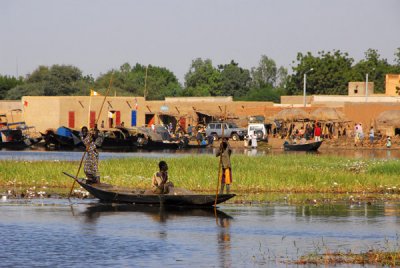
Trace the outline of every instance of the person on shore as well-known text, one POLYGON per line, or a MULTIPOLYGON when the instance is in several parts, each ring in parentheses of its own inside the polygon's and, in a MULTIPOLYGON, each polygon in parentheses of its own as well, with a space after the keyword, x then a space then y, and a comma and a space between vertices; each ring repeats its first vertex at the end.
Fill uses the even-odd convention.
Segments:
POLYGON ((314 130, 314 138, 316 142, 321 141, 321 135, 322 133, 321 128, 319 124, 320 123, 316 123, 314 130))
POLYGON ((98 164, 99 154, 96 147, 100 146, 103 140, 103 137, 99 135, 98 129, 94 129, 89 132, 87 127, 85 125, 81 130, 82 141, 86 148, 86 152, 87 152, 84 165, 84 172, 86 176, 88 184, 100 183, 100 176, 98 170, 98 164))
POLYGON ((374 133, 375 135, 373 126, 370 127, 369 135, 370 145, 373 145, 374 141, 374 133))
POLYGON ((253 148, 257 148, 257 137, 255 133, 252 133, 251 136, 251 147, 253 148))
POLYGON ((203 137, 202 132, 201 134, 202 129, 199 129, 196 135, 196 140, 199 146, 200 144, 201 146, 202 140, 203 142, 203 137))
POLYGON ((193 125, 192 127, 189 123, 188 126, 188 131, 187 131, 190 138, 193 134, 193 125))
POLYGON ((159 171, 154 174, 152 179, 152 183, 151 184, 153 193, 158 194, 168 194, 174 186, 172 182, 168 181, 168 166, 166 162, 164 161, 160 161, 159 164, 159 171))
POLYGON ((386 146, 387 148, 391 148, 392 142, 391 141, 391 137, 389 136, 387 136, 386 142, 386 146))
POLYGON ((221 161, 222 169, 220 173, 219 174, 219 180, 221 183, 219 194, 223 194, 225 186, 226 186, 226 193, 229 194, 230 190, 230 185, 232 182, 232 172, 230 158, 232 151, 228 142, 226 138, 224 138, 221 143, 220 146, 219 150, 216 155, 216 157, 221 157, 221 161))

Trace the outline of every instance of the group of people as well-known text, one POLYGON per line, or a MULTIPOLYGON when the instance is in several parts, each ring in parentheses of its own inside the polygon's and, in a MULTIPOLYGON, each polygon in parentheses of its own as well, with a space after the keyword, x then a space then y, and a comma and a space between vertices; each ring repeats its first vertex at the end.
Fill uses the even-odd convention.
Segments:
MULTIPOLYGON (((97 148, 102 142, 104 138, 102 135, 99 135, 99 131, 96 126, 90 132, 85 125, 81 130, 81 138, 86 148, 86 156, 84 166, 84 171, 88 184, 93 184, 100 183, 100 175, 98 169, 99 154, 97 148)), ((230 185, 232 182, 232 172, 230 158, 232 151, 227 139, 223 139, 220 145, 220 148, 216 155, 220 157, 219 181, 221 182, 220 190, 220 194, 222 194, 225 187, 228 194, 230 190, 230 185)), ((155 194, 167 194, 171 192, 174 185, 168 178, 168 164, 164 161, 159 161, 159 170, 153 175, 151 183, 152 192, 155 194)))
POLYGON ((306 124, 305 129, 302 125, 299 130, 298 128, 294 128, 294 124, 290 126, 290 130, 291 136, 290 134, 289 138, 292 142, 293 143, 298 143, 303 144, 310 140, 314 139, 315 143, 322 140, 322 129, 320 123, 316 122, 312 127, 310 124, 306 124))

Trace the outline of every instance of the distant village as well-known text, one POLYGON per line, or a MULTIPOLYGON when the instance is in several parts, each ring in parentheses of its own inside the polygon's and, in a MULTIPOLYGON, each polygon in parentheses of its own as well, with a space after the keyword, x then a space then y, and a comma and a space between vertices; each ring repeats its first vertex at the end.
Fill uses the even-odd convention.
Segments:
POLYGON ((356 124, 362 124, 367 131, 371 126, 383 136, 394 136, 400 134, 400 97, 397 92, 400 85, 400 74, 387 74, 385 94, 374 94, 374 82, 349 82, 348 87, 348 95, 324 95, 282 96, 280 104, 268 102, 234 101, 232 97, 168 97, 161 101, 151 101, 139 96, 120 97, 116 96, 102 96, 94 94, 90 96, 25 96, 19 101, 0 101, 0 111, 4 121, 12 122, 25 121, 28 126, 34 126, 36 130, 43 133, 50 129, 56 129, 62 126, 78 130, 85 125, 92 129, 96 123, 100 130, 111 129, 121 125, 127 128, 144 127, 150 127, 154 125, 173 126, 173 132, 179 129, 183 134, 188 133, 188 126, 205 128, 208 123, 215 121, 225 121, 234 122, 241 127, 247 127, 250 119, 256 117, 261 118, 262 123, 270 125, 270 134, 276 133, 276 128, 280 127, 282 138, 290 135, 292 131, 299 130, 307 124, 318 122, 327 128, 324 133, 331 138, 351 132, 356 124), (103 102, 105 107, 100 111, 103 102), (286 128, 281 127, 286 124, 286 128))

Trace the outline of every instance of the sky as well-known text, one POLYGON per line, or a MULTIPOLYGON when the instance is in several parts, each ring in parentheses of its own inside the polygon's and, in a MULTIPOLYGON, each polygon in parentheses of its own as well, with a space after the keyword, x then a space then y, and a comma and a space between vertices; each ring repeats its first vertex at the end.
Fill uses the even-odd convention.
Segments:
POLYGON ((380 55, 392 64, 396 50, 400 45, 400 1, 395 0, 223 0, 78 0, 0 0, 0 75, 25 76, 41 65, 63 64, 76 66, 86 75, 98 76, 127 62, 132 65, 139 63, 145 65, 149 64, 167 68, 175 74, 182 84, 193 60, 199 58, 212 60, 214 66, 228 63, 233 59, 241 67, 249 69, 258 65, 261 56, 265 55, 290 71, 298 52, 305 53, 310 52, 317 56, 316 52, 339 50, 347 53, 357 61, 364 59, 364 53, 370 48, 377 49, 380 55))

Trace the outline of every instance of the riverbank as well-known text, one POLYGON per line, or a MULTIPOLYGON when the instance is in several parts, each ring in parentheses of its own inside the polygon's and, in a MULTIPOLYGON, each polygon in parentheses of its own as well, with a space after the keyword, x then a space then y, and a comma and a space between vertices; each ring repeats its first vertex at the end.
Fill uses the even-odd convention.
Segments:
MULTIPOLYGON (((365 138, 363 143, 354 144, 354 138, 348 137, 343 137, 331 139, 325 139, 320 148, 320 150, 333 149, 359 150, 362 149, 386 149, 395 150, 400 149, 400 136, 396 136, 391 139, 392 144, 390 148, 386 148, 386 139, 375 140, 371 145, 369 140, 365 138)), ((258 149, 283 149, 283 144, 285 140, 283 139, 270 136, 267 143, 262 141, 258 143, 258 149)), ((244 148, 244 141, 234 141, 230 140, 229 143, 232 148, 244 148)), ((220 143, 218 142, 214 142, 213 147, 218 147, 220 143)))
MULTIPOLYGON (((399 160, 360 160, 310 154, 302 155, 275 155, 248 157, 243 155, 232 155, 233 177, 232 191, 238 194, 236 201, 245 202, 251 201, 264 202, 276 193, 283 194, 289 197, 293 194, 303 194, 305 199, 312 203, 316 199, 332 199, 339 194, 341 200, 346 199, 351 201, 371 199, 373 195, 379 198, 398 199, 400 192, 400 184, 398 180, 398 172, 400 165, 399 160)), ((39 195, 46 196, 50 194, 64 196, 68 193, 72 183, 71 179, 62 174, 63 170, 75 175, 79 165, 77 161, 41 161, 37 162, 23 161, 0 161, 0 189, 11 196, 22 197, 39 195)), ((211 155, 195 155, 168 159, 170 180, 178 187, 197 192, 208 193, 214 193, 217 187, 218 159, 211 155)), ((101 160, 99 165, 103 182, 126 187, 145 189, 150 187, 152 174, 157 170, 157 163, 161 159, 135 158, 101 160)))

